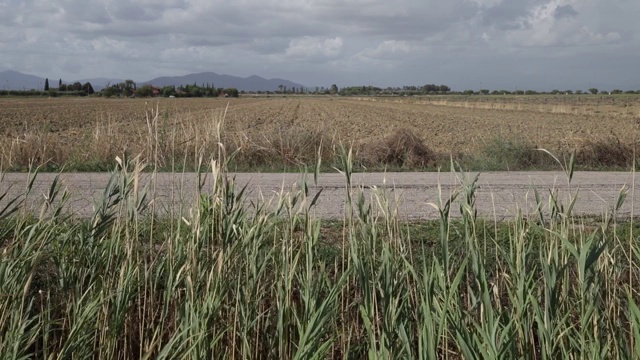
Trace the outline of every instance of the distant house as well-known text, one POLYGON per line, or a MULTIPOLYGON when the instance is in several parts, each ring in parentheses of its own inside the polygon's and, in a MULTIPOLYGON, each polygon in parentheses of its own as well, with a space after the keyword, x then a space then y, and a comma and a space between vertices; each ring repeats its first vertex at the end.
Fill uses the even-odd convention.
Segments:
POLYGON ((155 97, 161 96, 161 89, 157 87, 153 86, 151 86, 152 90, 152 94, 154 98, 155 97))

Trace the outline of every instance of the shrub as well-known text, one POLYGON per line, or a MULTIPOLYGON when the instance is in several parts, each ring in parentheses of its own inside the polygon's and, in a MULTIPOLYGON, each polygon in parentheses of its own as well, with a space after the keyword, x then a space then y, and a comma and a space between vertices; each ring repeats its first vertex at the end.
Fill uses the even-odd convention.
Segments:
POLYGON ((581 166, 598 167, 630 167, 634 159, 634 146, 631 144, 624 144, 617 138, 605 138, 607 139, 590 140, 584 143, 577 151, 576 158, 581 166))
POLYGON ((366 164, 373 165, 383 164, 387 165, 420 167, 431 166, 435 165, 437 154, 424 144, 423 140, 408 129, 399 129, 379 143, 369 144, 364 146, 361 153, 361 161, 366 164))
POLYGON ((226 148, 231 152, 237 152, 232 164, 241 168, 248 167, 268 168, 279 167, 298 169, 306 167, 313 167, 317 160, 318 149, 321 149, 320 156, 323 163, 331 163, 335 157, 334 146, 334 139, 322 129, 313 130, 294 128, 278 129, 257 137, 250 137, 245 134, 230 134, 223 139, 226 148))
POLYGON ((479 158, 474 159, 473 163, 469 167, 480 170, 521 170, 555 165, 550 157, 540 151, 536 150, 538 147, 526 141, 518 140, 508 140, 501 138, 496 138, 485 145, 479 158))

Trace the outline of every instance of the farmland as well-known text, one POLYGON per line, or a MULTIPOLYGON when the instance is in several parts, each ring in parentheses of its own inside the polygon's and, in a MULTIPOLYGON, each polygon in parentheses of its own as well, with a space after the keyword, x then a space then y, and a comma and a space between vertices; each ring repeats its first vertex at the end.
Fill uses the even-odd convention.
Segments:
POLYGON ((30 165, 41 165, 46 169, 97 170, 109 168, 114 158, 125 153, 134 156, 138 154, 164 170, 177 165, 188 168, 196 161, 197 154, 208 154, 217 152, 217 133, 220 129, 228 151, 238 150, 237 163, 240 168, 296 169, 314 162, 317 149, 321 143, 323 160, 332 162, 339 145, 353 146, 359 162, 374 168, 389 165, 412 168, 434 165, 434 161, 400 161, 379 154, 393 148, 393 134, 409 134, 436 155, 435 163, 450 156, 471 159, 495 151, 496 141, 526 148, 543 147, 559 153, 585 149, 594 144, 614 144, 622 151, 631 149, 637 138, 640 101, 637 96, 499 96, 388 98, 294 97, 224 99, 104 99, 95 98, 0 99, 0 163, 4 169, 24 169, 30 165), (225 124, 219 129, 216 124, 223 116, 225 124))
MULTIPOLYGON (((288 98, 221 100, 118 100, 82 99, 0 100, 3 168, 23 169, 32 164, 54 169, 110 170, 108 181, 82 217, 66 213, 65 204, 72 201, 62 176, 41 187, 30 174, 12 174, 29 180, 17 184, 18 196, 11 186, 0 187, 0 358, 5 359, 151 359, 406 359, 517 359, 596 358, 633 359, 640 358, 639 227, 634 218, 634 185, 617 187, 596 200, 604 213, 583 218, 580 213, 581 179, 571 168, 546 191, 517 195, 513 212, 503 221, 478 215, 483 194, 491 185, 452 171, 453 183, 430 184, 429 194, 411 195, 437 215, 436 220, 408 222, 395 205, 402 189, 383 185, 359 186, 356 171, 370 163, 403 160, 395 166, 421 167, 420 160, 435 154, 496 158, 523 148, 528 155, 536 145, 565 150, 590 148, 594 155, 616 149, 615 157, 633 155, 638 107, 636 98, 571 97, 578 105, 554 98, 445 98, 288 98), (338 220, 322 219, 312 179, 253 197, 228 172, 231 165, 296 167, 316 163, 318 156, 335 166, 334 194, 343 210, 338 220), (157 173, 143 173, 150 169, 171 170, 185 187, 174 191, 193 200, 159 216, 155 197, 175 192, 154 184, 157 173), (201 164, 204 173, 179 173, 182 169, 201 164), (388 157, 396 145, 404 154, 388 157), (339 144, 352 145, 354 153, 339 148, 339 144), (37 216, 26 206, 36 202, 37 216), (534 207, 519 207, 523 200, 534 207)), ((582 149, 577 158, 588 159, 582 149)), ((323 177, 314 172, 314 183, 323 177)))

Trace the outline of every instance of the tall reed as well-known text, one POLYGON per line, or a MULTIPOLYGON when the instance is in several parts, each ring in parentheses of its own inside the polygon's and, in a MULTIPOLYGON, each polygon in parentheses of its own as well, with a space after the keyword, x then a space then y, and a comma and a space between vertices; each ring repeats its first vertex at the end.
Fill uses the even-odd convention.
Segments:
MULTIPOLYGON (((337 224, 315 217, 313 208, 320 199, 317 188, 305 179, 292 189, 283 189, 276 197, 248 204, 245 187, 239 188, 226 169, 233 157, 219 141, 210 162, 203 148, 194 148, 200 166, 208 162, 208 172, 199 174, 194 205, 161 217, 152 207, 153 184, 142 187, 140 177, 147 164, 140 158, 118 158, 109 182, 89 219, 68 217, 63 209, 68 196, 57 180, 53 182, 38 213, 22 211, 22 196, 15 199, 0 198, 0 359, 44 358, 49 359, 147 359, 258 358, 307 359, 345 358, 398 359, 516 358, 539 359, 574 358, 636 358, 640 356, 640 310, 637 290, 639 250, 629 224, 614 215, 626 198, 623 190, 611 213, 598 218, 580 218, 571 213, 578 194, 572 187, 574 160, 565 167, 570 198, 562 198, 554 187, 545 199, 536 192, 537 212, 521 213, 505 223, 493 223, 477 216, 475 201, 478 180, 452 165, 460 184, 452 194, 439 193, 440 203, 433 204, 441 214, 431 233, 401 219, 390 188, 383 186, 367 190, 352 183, 353 153, 343 147, 337 168, 345 177, 345 216, 337 233, 328 230, 337 224)), ((314 183, 323 156, 318 152, 314 183)), ((32 190, 29 181, 25 196, 32 190)))

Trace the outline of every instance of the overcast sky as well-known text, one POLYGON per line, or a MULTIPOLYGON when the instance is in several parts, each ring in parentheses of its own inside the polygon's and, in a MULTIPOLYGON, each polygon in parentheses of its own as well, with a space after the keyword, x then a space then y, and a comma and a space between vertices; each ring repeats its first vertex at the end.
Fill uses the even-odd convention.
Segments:
POLYGON ((143 81, 157 77, 207 71, 245 77, 253 74, 268 78, 285 78, 308 86, 357 85, 398 86, 402 85, 447 84, 456 90, 473 89, 586 89, 592 86, 640 90, 640 0, 224 0, 0 0, 0 70, 14 70, 43 77, 68 80, 99 77, 126 78, 143 81))

